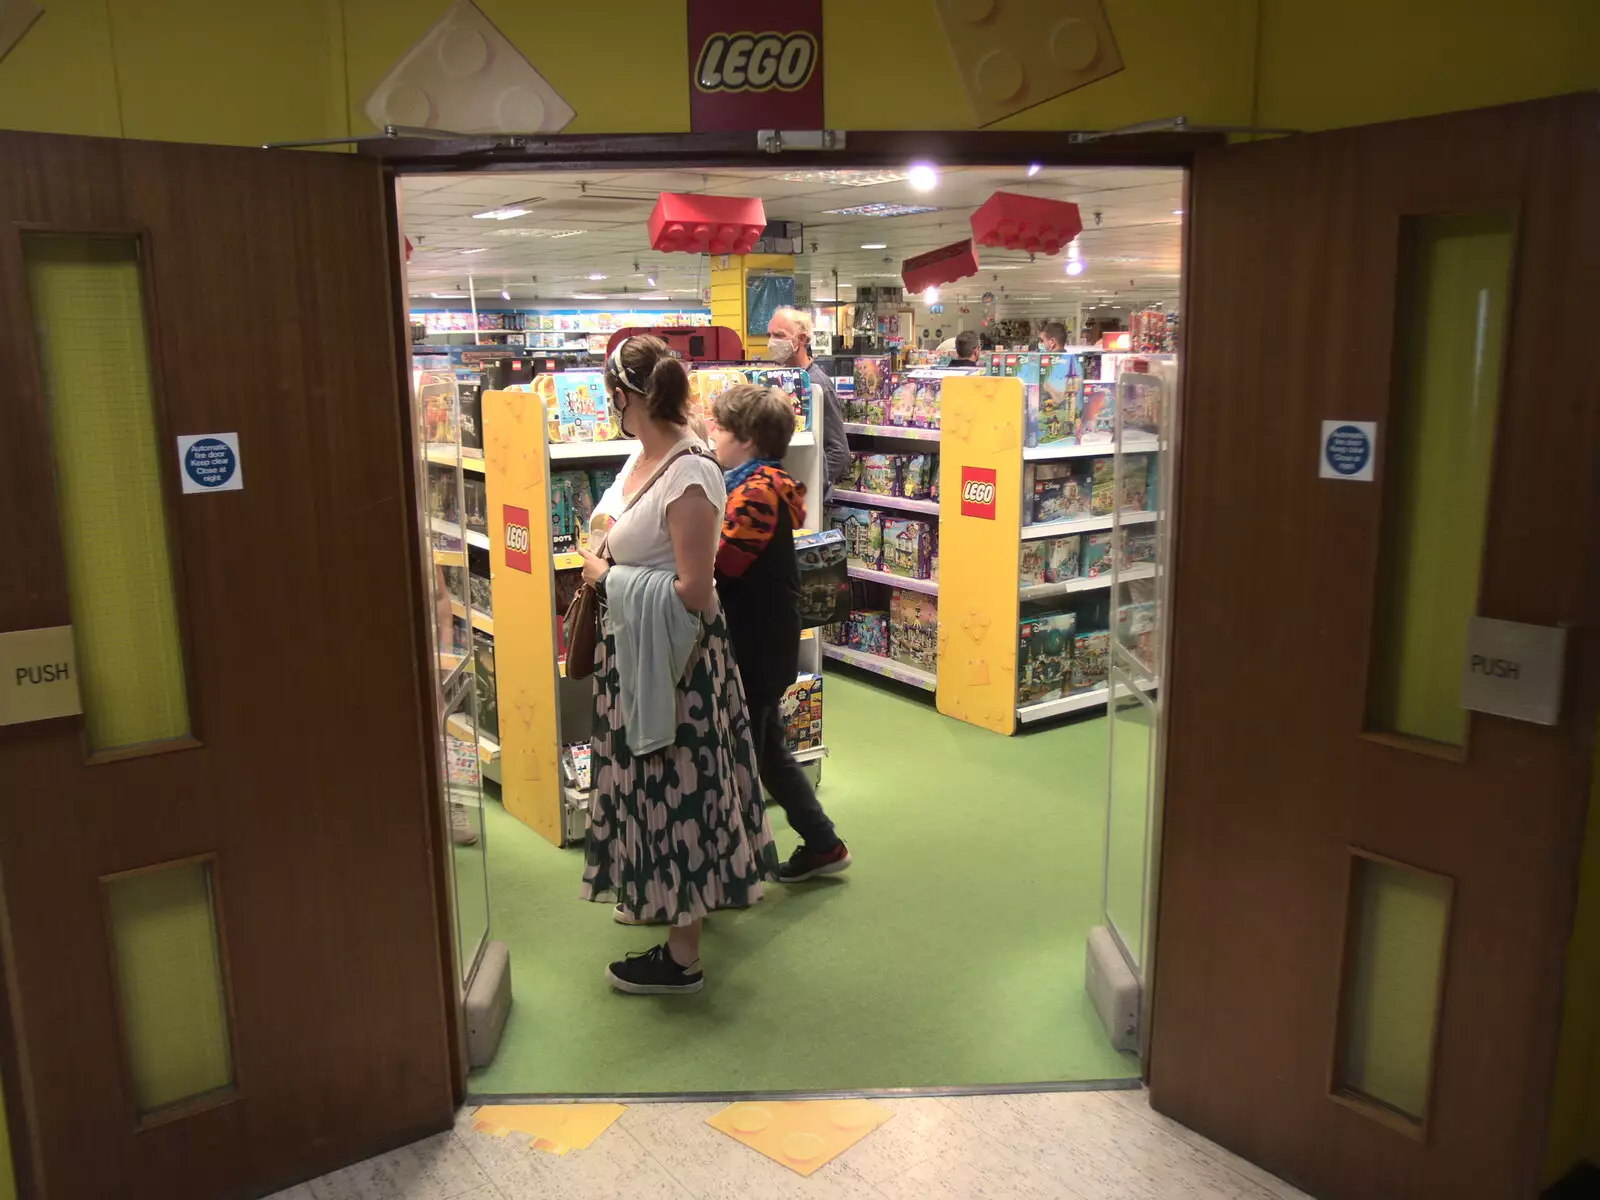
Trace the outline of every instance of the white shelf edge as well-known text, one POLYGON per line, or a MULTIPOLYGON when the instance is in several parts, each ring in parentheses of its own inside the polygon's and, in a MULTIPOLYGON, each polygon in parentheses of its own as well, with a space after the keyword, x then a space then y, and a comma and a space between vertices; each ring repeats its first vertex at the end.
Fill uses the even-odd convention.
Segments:
POLYGON ((797 763, 804 764, 820 760, 828 756, 828 749, 824 746, 817 746, 806 749, 793 751, 792 755, 797 763))
POLYGON ((895 496, 886 496, 852 490, 835 488, 830 497, 830 503, 848 503, 871 507, 882 507, 936 516, 940 515, 940 505, 938 501, 909 499, 895 496))
POLYGON ((936 678, 934 674, 882 656, 874 655, 847 647, 824 643, 822 649, 825 656, 898 681, 930 691, 936 690, 936 678))
POLYGON ((849 565, 847 571, 850 577, 931 595, 938 595, 938 581, 929 579, 915 579, 879 570, 849 565))
MULTIPOLYGON (((1017 709, 1019 721, 1026 724, 1107 704, 1110 694, 1110 684, 1103 684, 1095 688, 1064 697, 1022 706, 1017 709)), ((1148 692, 1159 687, 1159 679, 1137 680, 1142 690, 1148 692)))
POLYGON ((938 428, 930 429, 913 427, 885 426, 859 423, 843 422, 843 428, 847 434, 925 441, 940 441, 941 432, 938 428))
MULTIPOLYGON (((1115 517, 1107 515, 1027 525, 1023 526, 1021 532, 1021 540, 1034 540, 1069 535, 1074 533, 1108 531, 1112 529, 1115 517)), ((1159 515, 1156 511, 1147 510, 1121 514, 1120 520, 1124 524, 1138 524, 1156 521, 1159 515)))
POLYGON ((639 448, 639 442, 631 439, 619 439, 609 441, 593 442, 553 443, 549 445, 550 459, 555 460, 601 458, 624 458, 639 448))
MULTIPOLYGON (((1024 601, 1039 600, 1087 591, 1109 588, 1113 581, 1113 574, 1109 571, 1102 575, 1091 577, 1079 577, 1063 582, 1021 586, 1019 590, 1019 598, 1024 601)), ((1152 578, 1157 574, 1154 564, 1140 564, 1120 573, 1120 579, 1124 582, 1152 578)))
MULTIPOLYGON (((1024 461, 1046 461, 1080 457, 1108 456, 1117 453, 1117 445, 1113 442, 1065 445, 1050 444, 1023 449, 1024 461)), ((1162 448, 1157 438, 1125 440, 1121 448, 1123 453, 1148 453, 1157 452, 1162 448)))
POLYGON ((486 550, 491 548, 489 539, 486 534, 469 529, 466 533, 466 539, 469 545, 486 550))

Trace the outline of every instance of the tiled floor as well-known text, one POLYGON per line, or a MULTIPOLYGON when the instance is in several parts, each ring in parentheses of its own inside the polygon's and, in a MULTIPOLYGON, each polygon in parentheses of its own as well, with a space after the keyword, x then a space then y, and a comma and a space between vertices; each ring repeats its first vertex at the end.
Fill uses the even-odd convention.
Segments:
POLYGON ((800 1177, 704 1124, 721 1104, 637 1104, 588 1148, 559 1157, 531 1148, 525 1135, 500 1138, 474 1132, 470 1109, 461 1113, 455 1129, 282 1193, 270 1200, 605 1200, 616 1197, 686 1200, 892 1198, 1063 1198, 1067 1200, 1304 1200, 1302 1193, 1151 1111, 1144 1092, 1062 1093, 881 1101, 896 1111, 889 1122, 808 1178, 800 1177))

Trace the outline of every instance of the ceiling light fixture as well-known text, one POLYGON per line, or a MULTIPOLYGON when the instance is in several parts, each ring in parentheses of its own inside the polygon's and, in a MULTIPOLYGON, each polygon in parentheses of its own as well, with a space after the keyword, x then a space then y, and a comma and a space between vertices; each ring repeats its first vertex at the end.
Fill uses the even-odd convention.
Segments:
POLYGON ((657 279, 653 276, 646 276, 647 287, 654 288, 657 286, 657 279))
POLYGON ((875 203, 824 211, 829 215, 861 216, 868 217, 892 217, 921 214, 940 211, 939 206, 914 205, 891 203, 875 203))
POLYGON ((473 214, 473 219, 480 219, 502 221, 526 215, 533 210, 524 207, 508 206, 473 214))
POLYGON ((1084 262, 1079 259, 1070 259, 1064 265, 1065 273, 1070 276, 1077 276, 1082 274, 1085 268, 1084 262))
POLYGON ((879 250, 887 248, 885 243, 863 243, 860 248, 866 250, 879 250))
POLYGON ((465 255, 476 254, 485 252, 486 247, 481 247, 479 248, 463 249, 459 251, 460 254, 465 255))
POLYGON ((597 272, 592 272, 587 274, 586 278, 591 281, 602 281, 608 277, 603 273, 597 272))
POLYGON ((930 286, 923 290, 922 297, 923 301, 929 305, 936 304, 939 300, 939 289, 935 286, 930 286))
POLYGON ((893 171, 846 170, 815 170, 786 172, 772 177, 780 181, 802 183, 819 183, 837 186, 860 187, 904 180, 907 176, 906 172, 893 171))
POLYGON ((508 289, 501 289, 501 298, 507 301, 511 301, 511 295, 508 289))
POLYGON ((1032 177, 1038 174, 1042 168, 1040 163, 1031 163, 1027 169, 1027 176, 1032 177))
POLYGON ((920 162, 911 165, 907 173, 906 179, 912 190, 920 192, 929 192, 938 186, 938 172, 932 164, 920 162))
POLYGON ((1185 209, 1177 209, 1171 210, 1171 215, 1179 216, 1184 215, 1185 209))
POLYGON ((581 235, 588 231, 580 229, 557 229, 537 227, 515 227, 493 230, 493 234, 501 236, 512 237, 549 238, 553 239, 581 235))

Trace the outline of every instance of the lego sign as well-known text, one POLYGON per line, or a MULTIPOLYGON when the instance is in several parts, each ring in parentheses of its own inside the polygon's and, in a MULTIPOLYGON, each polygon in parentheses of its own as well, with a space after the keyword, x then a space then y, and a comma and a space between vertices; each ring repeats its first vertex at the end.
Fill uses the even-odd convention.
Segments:
POLYGON ((996 517, 996 471, 992 469, 963 466, 961 472, 960 515, 994 521, 996 517))
POLYGON ((503 508, 505 559, 507 567, 532 574, 531 533, 528 510, 506 504, 503 508))
POLYGON ((823 128, 821 0, 798 0, 784 5, 747 3, 734 0, 688 0, 691 130, 700 133, 766 129, 785 130, 813 130, 823 128))

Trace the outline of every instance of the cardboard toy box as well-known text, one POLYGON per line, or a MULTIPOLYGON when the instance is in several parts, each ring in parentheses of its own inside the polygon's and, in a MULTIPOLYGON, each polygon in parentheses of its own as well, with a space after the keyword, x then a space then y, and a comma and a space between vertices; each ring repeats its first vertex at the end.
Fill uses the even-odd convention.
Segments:
POLYGON ((1090 497, 1092 481, 1089 465, 1081 460, 1028 464, 1031 481, 1029 488, 1031 501, 1029 523, 1039 523, 1083 518, 1090 515, 1090 497))
POLYGON ((1075 693, 1103 686, 1107 680, 1109 649, 1109 632, 1104 630, 1077 633, 1074 638, 1071 677, 1071 691, 1075 693))
POLYGON ((786 743, 791 753, 810 749, 822 745, 823 691, 823 677, 819 674, 808 674, 799 675, 780 700, 779 712, 786 725, 786 743))
POLYGON ((1081 393, 1078 438, 1081 444, 1099 444, 1112 442, 1115 434, 1115 384, 1104 382, 1085 382, 1081 387, 1081 393))
POLYGON ((1076 616, 1072 613, 1052 613, 1022 619, 1019 627, 1017 703, 1024 704, 1059 698, 1064 695, 1072 677, 1076 616))
POLYGON ((844 536, 850 565, 876 570, 881 569, 884 519, 882 512, 870 509, 848 506, 830 506, 827 510, 827 527, 841 532, 844 536))
POLYGON ((1055 538, 1030 540, 1022 543, 1020 563, 1020 585, 1026 587, 1064 582, 1080 577, 1082 535, 1074 534, 1055 538))
POLYGON ((1096 578, 1110 573, 1113 565, 1112 559, 1113 535, 1111 531, 1082 534, 1081 567, 1083 576, 1087 578, 1096 578))
POLYGON ((918 579, 929 579, 933 577, 934 526, 924 519, 884 516, 882 520, 881 544, 882 552, 882 570, 892 574, 918 579))
POLYGON ((851 649, 886 658, 889 651, 889 613, 883 610, 853 611, 847 623, 845 645, 851 649))
POLYGON ((936 597, 897 588, 892 590, 890 606, 890 657, 896 661, 929 671, 936 670, 938 637, 938 610, 936 597))

